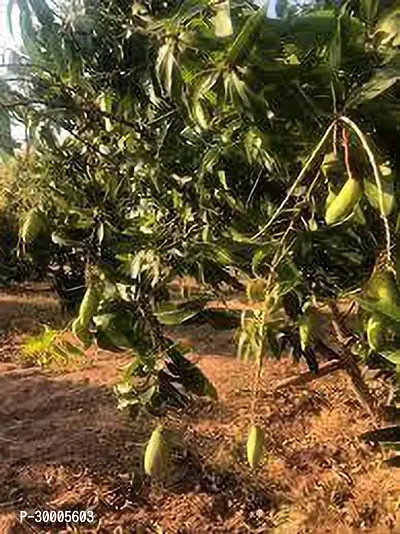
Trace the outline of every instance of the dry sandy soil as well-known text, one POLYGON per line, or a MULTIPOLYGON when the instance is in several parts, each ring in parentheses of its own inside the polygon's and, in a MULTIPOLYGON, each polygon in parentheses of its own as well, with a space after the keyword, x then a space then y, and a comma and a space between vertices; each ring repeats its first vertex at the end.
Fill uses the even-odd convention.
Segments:
MULTIPOLYGON (((143 475, 141 460, 144 446, 156 422, 143 417, 136 421, 117 411, 111 388, 118 376, 118 368, 128 359, 105 353, 89 353, 87 364, 77 368, 55 372, 26 367, 21 361, 20 346, 23 333, 34 331, 41 322, 62 322, 54 296, 35 287, 0 293, 0 533, 50 532, 151 533, 229 533, 254 532, 292 534, 399 533, 399 470, 385 466, 386 452, 359 441, 359 433, 374 428, 374 422, 359 403, 346 376, 340 372, 304 387, 273 392, 275 382, 304 368, 287 359, 267 362, 262 377, 262 391, 257 408, 258 421, 266 430, 266 457, 259 470, 253 474, 246 464, 244 447, 250 416, 253 368, 235 360, 231 331, 214 330, 209 326, 179 328, 177 337, 195 349, 199 365, 219 390, 219 402, 200 400, 188 412, 169 419, 172 461, 169 476, 164 483, 152 483, 143 475), (39 510, 93 510, 96 519, 94 525, 44 527, 32 522, 19 523, 19 511, 39 510)), ((381 383, 370 381, 369 386, 383 399, 386 391, 381 383)))

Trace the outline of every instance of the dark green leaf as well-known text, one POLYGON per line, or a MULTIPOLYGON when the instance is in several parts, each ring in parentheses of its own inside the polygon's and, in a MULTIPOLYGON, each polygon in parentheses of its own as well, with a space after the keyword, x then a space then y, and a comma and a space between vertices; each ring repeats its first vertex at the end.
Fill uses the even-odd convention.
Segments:
POLYGON ((377 442, 400 442, 400 426, 393 426, 391 427, 383 428, 376 430, 366 432, 361 435, 361 439, 366 441, 377 442))
POLYGON ((346 103, 346 107, 350 109, 358 107, 367 101, 372 100, 382 95, 397 83, 400 81, 400 75, 397 69, 387 67, 376 72, 371 79, 352 93, 346 103))
POLYGON ((361 9, 363 16, 367 21, 372 22, 373 22, 378 12, 379 4, 379 0, 361 0, 361 9))

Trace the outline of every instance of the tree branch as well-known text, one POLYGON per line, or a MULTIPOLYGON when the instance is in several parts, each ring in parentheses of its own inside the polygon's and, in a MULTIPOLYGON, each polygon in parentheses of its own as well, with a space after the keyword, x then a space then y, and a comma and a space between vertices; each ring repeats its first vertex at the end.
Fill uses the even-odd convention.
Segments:
POLYGON ((343 361, 339 360, 334 360, 327 362, 320 365, 318 373, 310 371, 304 372, 294 376, 285 379, 281 381, 276 385, 274 389, 275 391, 286 388, 290 386, 302 386, 314 380, 330 374, 336 371, 344 368, 343 361))
POLYGON ((0 107, 4 109, 12 109, 12 108, 28 106, 32 104, 39 104, 46 105, 47 103, 46 101, 40 100, 23 100, 25 101, 20 101, 7 103, 5 104, 0 102, 0 107))

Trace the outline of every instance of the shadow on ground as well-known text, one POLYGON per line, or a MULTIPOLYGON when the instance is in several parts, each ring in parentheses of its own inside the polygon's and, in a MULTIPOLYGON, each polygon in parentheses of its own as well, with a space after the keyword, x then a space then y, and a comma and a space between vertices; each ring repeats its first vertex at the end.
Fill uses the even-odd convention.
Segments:
POLYGON ((94 510, 96 520, 94 528, 78 527, 77 532, 123 533, 134 532, 197 533, 270 532, 278 525, 282 532, 338 532, 338 521, 348 531, 394 532, 396 484, 394 474, 382 465, 384 455, 361 444, 358 436, 372 427, 372 422, 356 399, 345 374, 338 373, 306 388, 273 391, 275 382, 300 370, 288 359, 266 361, 257 403, 256 420, 265 430, 266 458, 257 472, 250 472, 245 457, 245 445, 253 398, 254 368, 234 359, 233 330, 225 324, 217 328, 201 323, 174 328, 174 337, 198 351, 201 368, 217 388, 220 400, 217 404, 202 398, 184 414, 168 417, 167 426, 172 435, 170 474, 163 483, 150 482, 142 473, 142 453, 155 421, 144 416, 133 422, 117 410, 111 387, 117 376, 117 365, 125 363, 106 353, 89 354, 94 364, 85 369, 50 376, 35 369, 19 369, 9 351, 19 350, 19 333, 36 327, 42 320, 48 324, 60 317, 56 300, 49 295, 4 294, 0 295, 0 362, 0 386, 0 534, 16 534, 30 532, 65 532, 65 524, 45 528, 32 524, 30 529, 18 523, 18 510, 94 510), (291 520, 300 521, 301 529, 290 525, 291 520), (2 328, 10 328, 11 332, 1 335, 2 328))
MULTIPOLYGON (((151 511, 154 507, 154 484, 144 477, 141 467, 143 448, 154 423, 145 417, 132 423, 117 411, 114 397, 108 387, 70 381, 46 376, 36 370, 14 370, 0 376, 0 390, 2 394, 0 410, 0 509, 2 513, 17 513, 21 509, 81 510, 93 507, 98 517, 128 508, 132 512, 141 509, 151 511)), ((260 509, 269 510, 277 506, 273 494, 255 486, 244 473, 221 469, 217 470, 205 466, 204 460, 182 444, 171 448, 170 475, 167 482, 158 488, 163 495, 183 496, 195 493, 208 496, 209 501, 203 513, 211 519, 214 515, 224 522, 240 507, 248 522, 256 527, 267 518, 255 515, 260 509)), ((26 532, 15 523, 10 532, 26 532)))
POLYGON ((6 500, 9 495, 8 484, 14 485, 17 481, 14 476, 16 469, 51 463, 75 467, 89 464, 93 473, 116 472, 139 459, 140 450, 132 441, 145 439, 146 428, 130 429, 116 411, 115 399, 108 388, 61 380, 47 377, 36 371, 20 371, 16 370, 0 376, 0 389, 2 396, 0 407, 0 465, 2 470, 8 470, 8 482, 0 488, 1 501, 6 500))
POLYGON ((37 332, 41 324, 47 324, 54 327, 60 327, 66 320, 62 313, 59 305, 53 296, 44 294, 38 296, 34 294, 20 294, 0 293, 0 306, 1 310, 0 319, 0 333, 15 331, 27 333, 37 332))

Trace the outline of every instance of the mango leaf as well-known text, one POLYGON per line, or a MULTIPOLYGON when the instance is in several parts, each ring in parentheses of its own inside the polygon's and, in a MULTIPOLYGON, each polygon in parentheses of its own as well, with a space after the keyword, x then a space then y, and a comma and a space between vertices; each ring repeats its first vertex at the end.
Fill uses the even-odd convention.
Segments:
POLYGON ((117 352, 122 348, 124 349, 135 348, 135 350, 140 350, 143 339, 140 323, 136 319, 128 310, 121 307, 116 313, 105 313, 94 317, 94 322, 96 326, 96 339, 99 346, 105 350, 109 350, 113 352, 117 352))
POLYGON ((228 52, 226 59, 229 62, 235 62, 244 51, 249 43, 254 37, 254 33, 262 20, 266 18, 266 13, 268 8, 268 4, 266 4, 261 8, 260 8, 246 20, 246 22, 241 30, 239 34, 235 39, 228 52))
POLYGON ((400 367, 400 350, 395 350, 397 351, 389 351, 381 352, 380 354, 386 359, 398 367, 400 367))
MULTIPOLYGON (((394 185, 393 180, 390 174, 386 177, 381 174, 381 178, 383 207, 383 212, 385 216, 389 216, 392 212, 395 206, 394 185)), ((381 205, 379 199, 379 190, 373 177, 364 180, 364 193, 372 207, 379 212, 381 211, 381 205)))
POLYGON ((251 93, 245 82, 239 78, 235 72, 232 72, 225 76, 224 80, 226 91, 231 101, 237 109, 244 108, 250 108, 250 99, 251 93))
POLYGON ((157 392, 157 388, 158 389, 156 385, 152 385, 144 391, 145 392, 140 393, 140 402, 145 405, 147 404, 151 404, 152 401, 154 396, 157 392))
POLYGON ((7 6, 7 25, 9 33, 13 36, 13 31, 12 16, 14 5, 18 5, 18 4, 17 0, 9 0, 7 6))
POLYGON ((224 170, 219 170, 218 172, 217 170, 217 175, 221 184, 225 190, 228 190, 228 187, 226 179, 226 174, 224 170))
POLYGON ((47 24, 51 24, 54 18, 53 12, 48 5, 45 0, 29 0, 29 3, 35 15, 41 24, 45 25, 47 24))
POLYGON ((225 38, 230 36, 233 34, 233 30, 231 17, 230 10, 230 4, 229 0, 224 0, 222 1, 218 0, 211 3, 215 13, 213 22, 214 24, 215 36, 219 38, 225 38))
POLYGON ((78 241, 72 240, 69 239, 57 233, 53 232, 51 236, 52 242, 58 245, 67 247, 72 248, 81 248, 83 247, 83 243, 78 241))
POLYGON ((360 4, 361 6, 361 11, 363 16, 367 21, 372 22, 375 18, 378 12, 379 4, 379 0, 361 0, 360 4))
POLYGON ((168 95, 171 95, 174 74, 177 70, 178 63, 175 57, 175 47, 174 42, 172 38, 168 38, 164 44, 160 47, 157 59, 156 65, 156 69, 161 86, 164 88, 168 95))
POLYGON ((166 302, 157 306, 154 313, 160 322, 165 325, 170 326, 175 326, 187 321, 191 319, 197 315, 200 311, 200 309, 188 309, 171 302, 166 302))
POLYGON ((336 70, 340 68, 342 52, 341 27, 341 18, 338 16, 336 28, 329 48, 329 63, 332 70, 336 70))
POLYGON ((205 130, 208 128, 209 122, 209 118, 208 113, 206 108, 202 103, 200 99, 195 99, 194 101, 193 99, 192 110, 193 116, 197 123, 201 128, 201 129, 205 130))
POLYGON ((206 396, 214 400, 218 400, 218 394, 216 389, 214 385, 206 378, 203 390, 203 396, 206 396))
POLYGON ((0 154, 2 153, 11 155, 13 152, 13 143, 11 135, 11 128, 10 119, 9 115, 6 110, 0 109, 0 154))
POLYGON ((250 237, 238 231, 233 228, 230 228, 227 233, 234 242, 241 243, 254 244, 254 241, 250 235, 250 237))
POLYGON ((396 323, 400 323, 400 308, 394 305, 392 305, 371 299, 359 298, 357 300, 363 309, 372 314, 376 313, 390 321, 396 323))
POLYGON ((400 426, 394 426, 390 427, 382 428, 381 429, 370 431, 364 433, 360 436, 362 440, 374 442, 400 442, 400 426))
POLYGON ((237 338, 237 347, 236 351, 238 359, 244 362, 248 362, 251 354, 251 346, 248 333, 244 330, 241 330, 237 338))
POLYGON ((346 104, 346 108, 355 108, 365 102, 376 98, 384 93, 400 80, 400 75, 397 69, 388 67, 377 71, 371 79, 355 91, 353 93, 349 98, 346 104))
POLYGON ((24 45, 28 52, 35 54, 35 47, 34 43, 35 33, 33 24, 32 19, 32 15, 26 0, 18 0, 18 5, 20 12, 19 23, 20 25, 21 35, 24 45))
POLYGON ((335 31, 337 27, 337 20, 333 10, 326 9, 326 10, 311 11, 300 17, 291 17, 288 21, 287 33, 291 35, 291 41, 294 40, 302 63, 308 61, 309 56, 315 54, 319 47, 324 44, 330 46, 335 31))
POLYGON ((123 332, 117 331, 115 329, 109 330, 98 330, 95 335, 97 344, 102 350, 106 350, 112 352, 122 352, 127 349, 133 348, 132 340, 127 337, 123 332))
POLYGON ((64 350, 68 353, 73 356, 80 357, 84 357, 84 352, 80 348, 66 340, 61 340, 61 344, 64 350))
POLYGON ((207 247, 208 249, 206 253, 210 260, 215 262, 224 267, 234 266, 236 262, 232 254, 229 249, 220 245, 216 244, 207 243, 207 247))
POLYGON ((200 166, 200 176, 208 172, 211 173, 213 169, 220 159, 221 157, 221 149, 218 147, 214 147, 207 149, 204 153, 200 166))
POLYGON ((379 39, 381 45, 392 45, 395 47, 400 45, 400 27, 399 23, 400 15, 400 9, 396 8, 385 15, 378 23, 375 28, 374 37, 379 39))
POLYGON ((207 396, 216 400, 217 398, 217 392, 214 386, 202 372, 199 368, 184 356, 179 346, 171 342, 170 346, 167 351, 167 358, 165 362, 165 368, 161 372, 166 380, 176 389, 179 394, 182 391, 189 392, 200 397, 207 396))
POLYGON ((400 443, 396 442, 389 441, 387 442, 383 442, 381 443, 384 448, 396 451, 396 452, 400 452, 400 443))
POLYGON ((133 388, 132 384, 128 381, 123 381, 125 382, 121 382, 115 385, 114 390, 118 395, 125 395, 130 394, 133 388))

